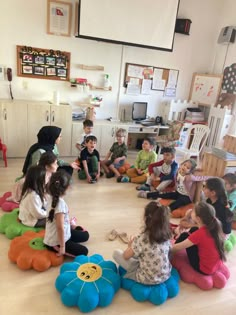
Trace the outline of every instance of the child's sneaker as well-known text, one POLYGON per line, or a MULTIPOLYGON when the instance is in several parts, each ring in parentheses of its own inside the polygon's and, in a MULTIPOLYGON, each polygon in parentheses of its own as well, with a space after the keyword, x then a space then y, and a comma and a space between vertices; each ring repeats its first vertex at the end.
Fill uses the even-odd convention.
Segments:
POLYGON ((121 181, 121 183, 128 183, 130 181, 129 177, 125 176, 122 176, 121 181))
POLYGON ((140 185, 136 187, 136 190, 143 191, 150 191, 150 185, 146 184, 142 184, 144 185, 140 185))
POLYGON ((147 200, 147 192, 145 191, 139 191, 137 195, 137 197, 142 198, 146 198, 147 200))
POLYGON ((110 172, 106 174, 106 178, 111 178, 115 176, 116 175, 112 172, 110 172))

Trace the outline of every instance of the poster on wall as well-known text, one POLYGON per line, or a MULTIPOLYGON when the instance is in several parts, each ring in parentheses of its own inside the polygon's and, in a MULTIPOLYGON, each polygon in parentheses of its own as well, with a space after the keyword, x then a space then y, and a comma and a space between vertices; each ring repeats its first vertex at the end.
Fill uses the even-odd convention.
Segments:
POLYGON ((215 105, 217 101, 220 92, 222 80, 222 75, 204 74, 194 73, 193 75, 190 92, 189 99, 189 101, 192 101, 198 103, 202 105, 215 105))

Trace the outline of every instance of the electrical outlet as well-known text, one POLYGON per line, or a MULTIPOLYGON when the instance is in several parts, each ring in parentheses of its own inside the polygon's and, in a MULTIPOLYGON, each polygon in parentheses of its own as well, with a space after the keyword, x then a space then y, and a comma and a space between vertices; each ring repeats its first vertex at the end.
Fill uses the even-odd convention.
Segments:
POLYGON ((28 88, 28 82, 27 81, 23 81, 22 84, 24 90, 27 90, 28 88))

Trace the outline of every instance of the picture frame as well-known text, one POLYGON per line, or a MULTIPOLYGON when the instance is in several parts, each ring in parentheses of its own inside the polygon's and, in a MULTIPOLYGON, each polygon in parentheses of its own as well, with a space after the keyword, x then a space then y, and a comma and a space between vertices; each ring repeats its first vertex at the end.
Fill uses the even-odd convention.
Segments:
POLYGON ((222 84, 222 80, 223 76, 222 74, 210 74, 198 73, 194 73, 192 79, 189 97, 189 101, 195 102, 201 105, 211 106, 211 105, 215 106, 219 96, 222 84))
POLYGON ((63 51, 50 49, 40 48, 28 46, 24 46, 16 45, 17 65, 17 75, 21 77, 28 77, 37 79, 41 79, 66 81, 70 81, 70 62, 71 56, 70 52, 63 51))
POLYGON ((54 0, 47 0, 47 34, 63 36, 71 36, 72 13, 72 4, 73 3, 54 0))
POLYGON ((45 68, 41 66, 34 66, 34 71, 32 72, 36 75, 39 75, 44 76, 45 74, 45 68))
POLYGON ((33 66, 31 65, 22 65, 22 74, 27 74, 25 75, 33 74, 33 66))

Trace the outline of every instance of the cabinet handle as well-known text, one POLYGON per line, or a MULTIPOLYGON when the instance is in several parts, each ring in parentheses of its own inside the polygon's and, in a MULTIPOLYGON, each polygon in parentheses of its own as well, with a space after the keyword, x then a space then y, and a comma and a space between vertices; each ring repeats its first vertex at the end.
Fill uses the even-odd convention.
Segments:
POLYGON ((3 112, 4 121, 5 120, 7 120, 7 111, 4 107, 3 112))
POLYGON ((55 111, 52 111, 52 114, 51 119, 53 123, 55 120, 55 111))
POLYGON ((112 129, 112 137, 114 137, 115 131, 114 130, 114 126, 112 129))
POLYGON ((49 111, 47 109, 46 113, 46 117, 45 117, 47 122, 49 122, 49 111))

